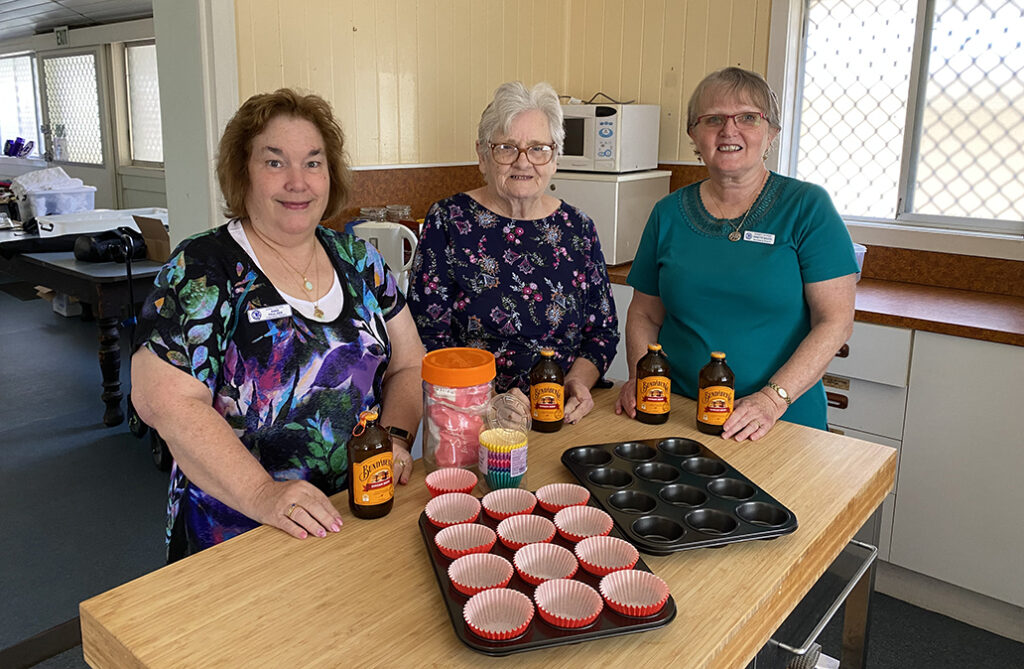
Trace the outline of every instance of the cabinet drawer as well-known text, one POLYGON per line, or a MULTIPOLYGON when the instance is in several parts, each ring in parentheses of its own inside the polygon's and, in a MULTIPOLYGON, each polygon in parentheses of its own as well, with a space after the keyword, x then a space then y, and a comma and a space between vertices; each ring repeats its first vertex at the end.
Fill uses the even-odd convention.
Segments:
POLYGON ((861 431, 898 440, 902 439, 907 393, 907 388, 849 378, 828 374, 824 379, 825 388, 828 398, 827 418, 829 424, 861 431))
POLYGON ((905 387, 908 381, 912 336, 912 330, 856 322, 854 326, 852 336, 829 365, 828 373, 894 386, 905 387))

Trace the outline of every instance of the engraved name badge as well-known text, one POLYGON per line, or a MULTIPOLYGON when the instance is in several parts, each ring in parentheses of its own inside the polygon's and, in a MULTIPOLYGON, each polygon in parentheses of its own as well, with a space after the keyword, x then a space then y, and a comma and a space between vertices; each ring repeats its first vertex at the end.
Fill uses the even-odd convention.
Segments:
POLYGON ((292 316, 292 309, 290 305, 286 304, 280 305, 270 306, 262 308, 254 308, 247 311, 248 322, 253 323, 292 316))
POLYGON ((743 233, 743 240, 764 244, 773 245, 775 240, 775 235, 770 233, 766 233, 748 230, 743 233))

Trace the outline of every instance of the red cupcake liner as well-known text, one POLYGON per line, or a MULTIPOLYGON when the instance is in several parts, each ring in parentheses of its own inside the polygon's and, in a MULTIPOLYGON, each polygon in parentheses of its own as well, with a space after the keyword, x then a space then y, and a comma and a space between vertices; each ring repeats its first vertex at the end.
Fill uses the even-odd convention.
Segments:
POLYGON ((481 506, 478 499, 468 493, 454 492, 443 494, 433 498, 427 503, 425 511, 429 521, 434 525, 442 528, 462 523, 473 522, 478 518, 481 506))
POLYGON ((519 488, 503 488, 492 491, 483 497, 482 504, 484 511, 493 518, 500 520, 516 515, 531 513, 537 504, 537 498, 529 491, 519 488))
POLYGON ((575 556, 585 570, 598 576, 604 576, 612 572, 624 569, 632 569, 639 560, 639 553, 635 546, 622 539, 608 536, 596 536, 584 539, 578 542, 574 549, 575 556))
POLYGON ((453 560, 471 553, 487 553, 492 549, 497 540, 497 534, 488 527, 477 523, 464 523, 449 526, 439 531, 434 538, 435 544, 440 552, 447 557, 453 560))
POLYGON ((425 482, 432 497, 447 493, 454 492, 470 493, 479 481, 477 475, 468 469, 450 467, 436 470, 426 476, 425 482))
POLYGON ((577 542, 589 537, 606 535, 610 533, 613 523, 611 516, 602 510, 592 506, 571 506, 563 509, 555 514, 554 521, 559 533, 566 539, 573 542, 577 542))
POLYGON ((535 589, 534 600, 541 618, 554 626, 571 629, 584 627, 593 623, 599 615, 604 605, 601 595, 590 586, 582 582, 570 579, 547 580, 535 589))
POLYGON ((653 615, 662 609, 669 596, 669 589, 665 581, 649 572, 638 570, 619 570, 604 576, 599 583, 599 592, 610 608, 624 615, 635 617, 645 617, 653 615))
POLYGON ((489 589, 474 595, 465 605, 463 611, 464 620, 471 631, 478 636, 492 640, 506 640, 515 638, 525 633, 534 616, 533 602, 523 593, 513 589, 489 589))
POLYGON ((499 538, 505 546, 513 550, 517 550, 528 544, 537 543, 549 543, 554 537, 557 531, 553 522, 541 516, 522 514, 503 519, 497 526, 497 533, 499 538))
POLYGON ((517 550, 513 557, 513 564, 517 572, 523 580, 532 585, 537 585, 550 580, 572 578, 577 571, 579 565, 574 555, 568 550, 558 545, 550 543, 533 543, 525 546, 517 550))
POLYGON ((461 557, 452 562, 448 569, 448 576, 453 586, 461 593, 468 596, 472 596, 482 591, 493 588, 505 588, 511 580, 514 570, 512 564, 503 557, 489 553, 473 553, 461 557))
POLYGON ((586 505, 590 497, 590 492, 583 486, 565 483, 556 483, 541 487, 535 492, 538 502, 542 508, 552 513, 556 513, 564 508, 571 506, 586 505))

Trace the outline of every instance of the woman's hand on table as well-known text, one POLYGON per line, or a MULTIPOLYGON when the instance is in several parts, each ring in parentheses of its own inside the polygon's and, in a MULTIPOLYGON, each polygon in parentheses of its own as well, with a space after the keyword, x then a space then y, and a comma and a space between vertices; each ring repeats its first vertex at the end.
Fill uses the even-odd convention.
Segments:
POLYGON ((733 413, 726 421, 723 426, 722 439, 728 439, 733 438, 737 441, 749 440, 756 441, 767 434, 785 411, 784 407, 780 410, 779 406, 763 392, 758 391, 750 395, 740 398, 735 401, 733 413))
POLYGON ((564 386, 564 422, 570 424, 575 424, 593 409, 594 403, 590 390, 590 386, 580 379, 567 379, 564 386))
POLYGON ((615 413, 620 415, 624 413, 631 418, 635 418, 636 410, 636 379, 630 379, 623 384, 620 390, 620 393, 615 405, 615 413))
POLYGON ((413 459, 410 453, 409 449, 398 444, 393 444, 393 463, 395 480, 402 485, 406 485, 410 478, 413 468, 413 459))
POLYGON ((259 512, 254 520, 276 527, 296 538, 303 539, 310 535, 326 537, 328 532, 338 532, 341 528, 343 521, 331 502, 325 494, 309 482, 302 480, 276 481, 270 480, 256 491, 255 507, 259 512))

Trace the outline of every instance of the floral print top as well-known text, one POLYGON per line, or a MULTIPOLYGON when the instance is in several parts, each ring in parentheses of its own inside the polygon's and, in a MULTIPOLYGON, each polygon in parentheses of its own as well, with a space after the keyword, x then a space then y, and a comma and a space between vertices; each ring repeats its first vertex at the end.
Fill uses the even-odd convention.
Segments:
POLYGON ((464 192, 433 204, 425 220, 410 277, 408 301, 426 350, 465 345, 494 352, 497 366, 496 392, 504 392, 514 387, 529 393, 528 373, 541 348, 554 348, 555 358, 566 372, 578 356, 590 360, 603 375, 616 354, 618 327, 609 278, 594 224, 586 214, 564 202, 552 215, 536 220, 515 220, 493 213, 464 192))
MULTIPOLYGON (((327 251, 344 289, 342 313, 332 322, 311 321, 298 313, 268 318, 266 308, 287 304, 257 265, 230 235, 226 225, 185 240, 159 272, 141 313, 136 342, 208 386, 215 410, 222 415, 248 449, 276 480, 305 479, 330 496, 347 486, 347 443, 360 411, 380 403, 382 380, 392 352, 385 321, 400 312, 405 302, 381 255, 368 242, 319 226, 316 236, 327 251)), ((175 464, 172 470, 168 509, 168 543, 176 520, 182 514, 189 545, 201 550, 257 526, 256 522, 235 511, 192 484, 175 464)))

